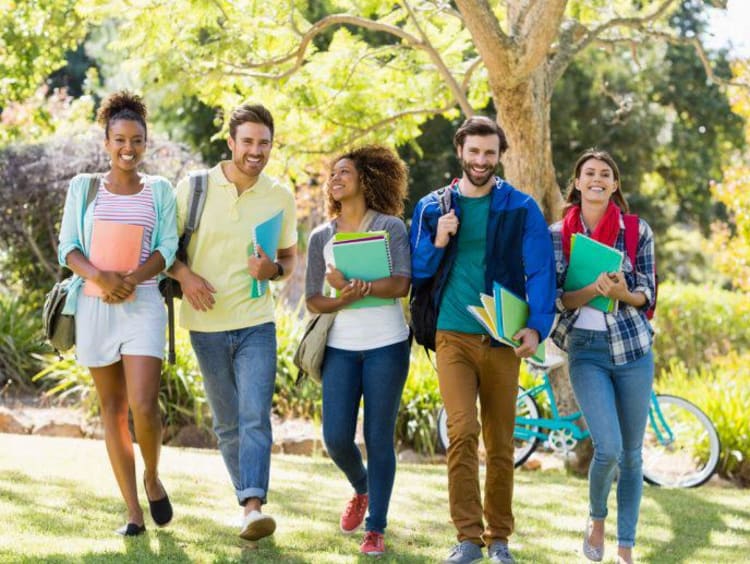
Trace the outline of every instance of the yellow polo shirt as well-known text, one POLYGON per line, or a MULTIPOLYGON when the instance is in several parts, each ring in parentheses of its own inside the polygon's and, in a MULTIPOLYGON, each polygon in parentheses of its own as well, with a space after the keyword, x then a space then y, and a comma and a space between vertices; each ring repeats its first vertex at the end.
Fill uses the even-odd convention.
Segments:
MULTIPOLYGON (((283 218, 279 248, 289 248, 297 243, 295 198, 290 189, 271 177, 261 174, 256 184, 238 197, 236 187, 228 180, 219 164, 209 171, 207 197, 198 228, 194 233, 188 248, 189 265, 192 270, 210 282, 216 290, 214 307, 206 312, 196 311, 186 299, 181 302, 180 325, 185 329, 206 332, 226 331, 255 326, 274 320, 274 305, 270 290, 260 298, 250 298, 251 278, 247 269, 248 248, 254 226, 283 210, 283 218)), ((188 212, 189 180, 185 178, 177 184, 177 225, 179 235, 183 233, 188 212)))

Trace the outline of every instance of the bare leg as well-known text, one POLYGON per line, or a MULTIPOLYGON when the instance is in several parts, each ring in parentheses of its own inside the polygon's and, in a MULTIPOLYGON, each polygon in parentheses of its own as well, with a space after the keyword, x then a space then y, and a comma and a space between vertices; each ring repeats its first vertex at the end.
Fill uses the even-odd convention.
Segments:
POLYGON ((132 411, 136 438, 144 461, 145 469, 144 479, 147 497, 153 501, 163 498, 166 494, 158 479, 158 466, 162 436, 161 416, 158 401, 161 367, 161 359, 147 356, 123 355, 123 362, 127 391, 128 402, 132 411))
POLYGON ((618 555, 617 564, 633 564, 632 553, 632 548, 628 547, 618 547, 618 555))
POLYGON ((95 383, 101 407, 101 415, 105 433, 105 442, 113 472, 128 510, 128 522, 143 526, 144 520, 143 513, 138 501, 133 446, 128 426, 128 408, 127 393, 122 361, 105 367, 89 368, 95 383))

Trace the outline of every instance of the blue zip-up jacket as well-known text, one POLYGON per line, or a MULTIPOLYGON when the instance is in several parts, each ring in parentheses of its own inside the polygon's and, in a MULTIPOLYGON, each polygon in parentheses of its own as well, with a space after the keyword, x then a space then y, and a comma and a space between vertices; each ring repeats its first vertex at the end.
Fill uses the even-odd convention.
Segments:
MULTIPOLYGON (((501 178, 496 177, 496 184, 492 190, 487 230, 485 292, 492 296, 495 281, 528 301, 530 313, 526 327, 535 329, 543 340, 550 334, 555 315, 556 283, 553 243, 546 222, 538 206, 532 197, 516 189, 501 178)), ((435 248, 434 240, 441 212, 437 190, 420 199, 414 210, 410 233, 410 241, 412 256, 412 283, 416 288, 430 281, 437 273, 442 261, 445 261, 435 288, 435 306, 439 310, 442 294, 457 253, 456 239, 461 235, 461 227, 445 248, 435 248)), ((456 190, 451 190, 451 206, 461 221, 461 197, 456 190)))

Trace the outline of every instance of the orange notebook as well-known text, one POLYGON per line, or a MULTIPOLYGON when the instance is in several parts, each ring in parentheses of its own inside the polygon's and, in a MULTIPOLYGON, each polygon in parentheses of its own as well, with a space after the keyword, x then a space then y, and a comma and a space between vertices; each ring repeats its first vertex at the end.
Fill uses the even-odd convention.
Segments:
MULTIPOLYGON (((92 232, 92 241, 88 259, 96 267, 103 270, 125 273, 138 268, 141 253, 144 230, 143 226, 133 225, 95 219, 92 232)), ((84 286, 84 295, 103 298, 103 291, 93 282, 87 280, 84 286)), ((127 299, 131 300, 135 297, 134 293, 127 299)))

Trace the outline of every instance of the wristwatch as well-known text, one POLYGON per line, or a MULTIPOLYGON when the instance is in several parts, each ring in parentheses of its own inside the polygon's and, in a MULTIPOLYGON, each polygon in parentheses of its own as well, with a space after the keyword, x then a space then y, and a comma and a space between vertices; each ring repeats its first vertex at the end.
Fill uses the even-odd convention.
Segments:
POLYGON ((271 281, 276 281, 283 277, 284 273, 284 269, 282 265, 278 262, 273 263, 276 265, 277 269, 277 273, 270 278, 271 281))

